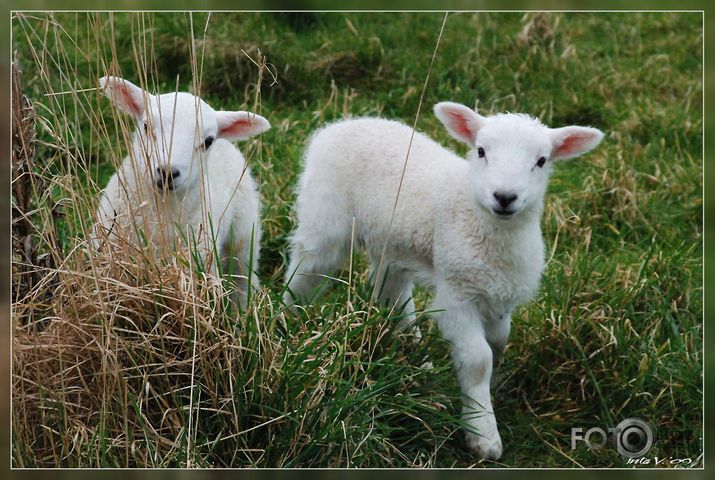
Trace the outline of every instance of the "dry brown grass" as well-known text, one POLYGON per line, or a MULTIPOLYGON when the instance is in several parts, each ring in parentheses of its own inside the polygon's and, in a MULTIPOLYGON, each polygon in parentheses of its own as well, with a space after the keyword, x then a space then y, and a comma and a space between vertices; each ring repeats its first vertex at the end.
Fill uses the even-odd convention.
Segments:
MULTIPOLYGON (((230 374, 217 376, 215 370, 219 364, 232 371, 244 364, 247 349, 261 349, 250 364, 267 372, 276 372, 279 368, 276 346, 269 335, 248 341, 245 337, 250 316, 229 312, 233 308, 224 288, 214 278, 190 274, 181 265, 169 264, 153 268, 117 253, 89 253, 80 246, 54 274, 58 276, 58 285, 52 296, 51 316, 43 319, 43 324, 17 325, 14 338, 13 418, 16 430, 27 436, 17 442, 33 449, 39 465, 52 466, 79 449, 82 454, 100 454, 102 441, 112 441, 111 449, 127 449, 126 465, 157 465, 173 450, 191 449, 200 415, 206 410, 226 419, 227 427, 237 433, 243 428, 234 403, 255 389, 270 388, 270 384, 234 385, 230 374), (146 438, 147 432, 154 434, 152 439, 146 438)), ((33 305, 19 302, 13 305, 13 318, 24 319, 33 305)))

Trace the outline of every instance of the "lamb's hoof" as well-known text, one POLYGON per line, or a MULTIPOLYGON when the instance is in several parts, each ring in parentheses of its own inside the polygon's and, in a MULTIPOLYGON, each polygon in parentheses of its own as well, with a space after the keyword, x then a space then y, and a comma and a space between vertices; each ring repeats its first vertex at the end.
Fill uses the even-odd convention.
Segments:
POLYGON ((301 310, 297 304, 293 303, 294 304, 286 305, 286 307, 285 312, 289 312, 294 316, 295 316, 299 315, 301 310))
POLYGON ((497 461, 502 456, 502 445, 501 440, 498 434, 494 439, 486 436, 481 436, 470 433, 465 433, 468 446, 472 450, 482 459, 497 461))

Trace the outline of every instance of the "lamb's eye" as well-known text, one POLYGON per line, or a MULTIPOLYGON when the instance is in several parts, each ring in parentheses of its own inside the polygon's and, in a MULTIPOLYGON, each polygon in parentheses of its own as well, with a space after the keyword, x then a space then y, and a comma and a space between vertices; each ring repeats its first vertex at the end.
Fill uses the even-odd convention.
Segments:
POLYGON ((541 167, 539 168, 543 167, 546 161, 546 159, 545 157, 541 157, 537 160, 536 165, 536 166, 541 167))
POLYGON ((204 142, 204 148, 208 150, 214 141, 214 137, 212 136, 210 136, 206 138, 204 142))
POLYGON ((480 158, 485 158, 485 150, 481 147, 480 146, 477 150, 478 156, 480 158))

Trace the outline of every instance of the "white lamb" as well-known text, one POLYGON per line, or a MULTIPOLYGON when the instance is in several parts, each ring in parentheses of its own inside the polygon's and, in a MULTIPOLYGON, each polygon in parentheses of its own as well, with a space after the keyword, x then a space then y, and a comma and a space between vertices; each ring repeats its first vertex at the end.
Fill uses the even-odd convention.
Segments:
POLYGON ((258 287, 257 268, 261 235, 259 194, 241 152, 230 142, 245 139, 270 129, 268 121, 259 115, 243 111, 216 111, 198 97, 184 92, 154 95, 121 78, 104 76, 98 82, 115 106, 132 115, 139 122, 129 153, 118 172, 111 178, 101 199, 94 234, 94 244, 98 248, 119 238, 143 238, 155 250, 196 247, 201 260, 211 273, 217 274, 220 262, 223 271, 235 276, 239 302, 245 306, 249 275, 253 287, 258 287))
POLYGON ((354 219, 356 243, 366 249, 381 302, 403 308, 408 317, 400 323, 402 328, 414 321, 413 280, 434 288, 433 308, 442 336, 451 342, 453 359, 464 397, 463 418, 478 434, 466 432, 468 444, 481 458, 498 459, 503 451, 490 396, 491 369, 505 348, 510 329, 512 310, 535 296, 544 264, 544 247, 540 225, 550 168, 555 161, 575 157, 594 148, 604 136, 598 129, 574 126, 552 129, 525 114, 501 114, 485 118, 464 105, 447 102, 437 104, 433 110, 451 135, 471 147, 466 161, 419 132, 415 133, 397 206, 393 208, 413 129, 403 124, 378 118, 362 118, 334 123, 315 133, 305 155, 305 169, 299 181, 296 209, 298 224, 292 240, 291 262, 287 274, 286 303, 310 300, 317 292, 318 283, 342 264, 350 247, 354 219), (379 262, 386 243, 384 260, 379 262))

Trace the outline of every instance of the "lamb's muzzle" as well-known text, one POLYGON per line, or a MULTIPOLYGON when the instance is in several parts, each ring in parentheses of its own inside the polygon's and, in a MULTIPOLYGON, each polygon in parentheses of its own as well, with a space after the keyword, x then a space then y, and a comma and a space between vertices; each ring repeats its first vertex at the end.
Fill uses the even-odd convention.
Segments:
POLYGON ((170 191, 174 190, 175 186, 175 180, 181 176, 180 172, 177 168, 159 167, 158 166, 157 171, 156 179, 155 182, 159 191, 166 190, 170 191))

